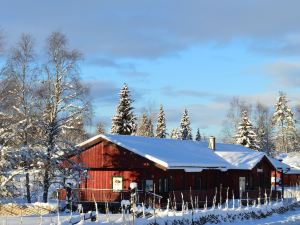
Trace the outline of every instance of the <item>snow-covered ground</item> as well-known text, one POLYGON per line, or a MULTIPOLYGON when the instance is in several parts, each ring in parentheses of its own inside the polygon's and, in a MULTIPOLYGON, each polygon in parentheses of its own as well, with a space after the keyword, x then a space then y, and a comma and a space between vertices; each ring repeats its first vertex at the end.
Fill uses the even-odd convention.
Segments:
MULTIPOLYGON (((299 206, 282 214, 274 214, 265 218, 257 219, 240 219, 240 213, 247 212, 253 212, 257 214, 262 211, 265 213, 269 212, 271 208, 278 208, 282 207, 282 202, 271 205, 264 205, 253 207, 249 207, 230 209, 216 209, 200 210, 194 213, 194 220, 204 215, 221 215, 225 216, 229 214, 233 216, 237 215, 239 219, 235 219, 235 222, 223 222, 217 223, 223 225, 234 225, 247 223, 249 225, 276 225, 280 224, 289 225, 293 225, 300 224, 300 208, 299 206)), ((58 225, 58 217, 62 225, 70 225, 70 214, 59 214, 59 216, 55 214, 43 216, 9 217, 0 217, 0 224, 11 225, 17 224, 28 225, 51 225, 58 225)), ((158 212, 157 216, 146 219, 140 218, 135 220, 135 225, 145 225, 156 222, 159 224, 165 224, 166 220, 171 225, 173 220, 190 220, 192 217, 191 211, 183 213, 184 212, 172 212, 167 210, 158 212)), ((115 224, 132 224, 132 216, 129 214, 121 215, 123 214, 111 214, 107 215, 103 214, 99 214, 99 222, 92 222, 88 220, 87 221, 78 223, 79 224, 87 224, 89 225, 104 224, 110 225, 115 224)), ((71 220, 73 222, 80 220, 80 215, 74 214, 71 220)), ((209 225, 211 223, 205 223, 209 225)), ((284 205, 289 205, 288 203, 284 205)))
MULTIPOLYGON (((242 221, 238 221, 233 223, 220 223, 220 225, 234 225, 247 223, 247 225, 278 225, 282 224, 287 225, 300 225, 300 209, 296 210, 287 212, 283 214, 279 214, 273 215, 269 217, 257 220, 242 221)), ((54 224, 56 225, 58 220, 56 215, 48 215, 41 218, 37 216, 32 216, 20 218, 21 217, 0 217, 0 225, 17 225, 21 224, 26 225, 49 225, 54 224)), ((110 218, 110 222, 108 222, 105 215, 100 215, 100 224, 107 224, 107 225, 120 223, 122 220, 122 215, 120 214, 109 215, 110 218)), ((60 220, 63 225, 69 224, 69 220, 70 216, 68 215, 61 215, 60 220)), ((128 225, 132 223, 132 218, 130 215, 126 215, 126 220, 128 225)), ((83 224, 95 225, 98 223, 92 222, 87 221, 83 224)))

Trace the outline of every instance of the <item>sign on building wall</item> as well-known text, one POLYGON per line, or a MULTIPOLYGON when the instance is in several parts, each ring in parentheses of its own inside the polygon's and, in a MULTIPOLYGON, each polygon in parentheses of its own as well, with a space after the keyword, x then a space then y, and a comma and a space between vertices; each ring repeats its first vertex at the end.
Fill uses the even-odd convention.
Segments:
POLYGON ((113 191, 121 191, 123 188, 123 178, 121 177, 112 177, 112 187, 113 191))

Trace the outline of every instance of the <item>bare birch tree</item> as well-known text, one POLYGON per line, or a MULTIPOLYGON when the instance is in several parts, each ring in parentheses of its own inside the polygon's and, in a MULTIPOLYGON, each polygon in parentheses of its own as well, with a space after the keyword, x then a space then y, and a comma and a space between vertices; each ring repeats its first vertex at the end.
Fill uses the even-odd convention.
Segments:
POLYGON ((3 71, 5 85, 2 99, 6 106, 2 108, 4 118, 6 125, 2 133, 3 142, 3 146, 6 150, 7 155, 5 160, 10 160, 7 156, 13 154, 12 160, 14 161, 10 174, 17 174, 16 171, 24 171, 26 179, 25 180, 26 194, 27 202, 31 203, 30 182, 29 170, 34 166, 33 157, 33 150, 35 145, 36 135, 36 98, 34 94, 34 91, 36 87, 36 74, 37 68, 35 64, 34 44, 33 39, 29 34, 23 34, 15 47, 10 52, 8 60, 3 71))
POLYGON ((70 50, 68 47, 68 42, 66 38, 62 33, 54 32, 49 37, 47 41, 47 51, 48 61, 44 67, 45 79, 40 91, 41 107, 43 114, 42 122, 41 126, 44 132, 44 144, 45 148, 44 163, 43 194, 43 201, 47 203, 49 187, 58 174, 54 173, 59 169, 60 160, 64 160, 69 155, 76 154, 75 144, 71 140, 67 140, 65 135, 62 135, 63 132, 74 129, 74 122, 83 120, 90 113, 90 105, 87 96, 87 88, 82 85, 79 78, 79 62, 81 58, 81 54, 76 50, 70 50))

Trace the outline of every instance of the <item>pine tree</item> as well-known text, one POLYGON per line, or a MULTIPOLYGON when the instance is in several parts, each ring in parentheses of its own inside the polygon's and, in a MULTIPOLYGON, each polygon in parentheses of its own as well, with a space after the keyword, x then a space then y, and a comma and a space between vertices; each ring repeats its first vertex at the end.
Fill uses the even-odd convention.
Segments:
POLYGON ((185 109, 183 113, 180 125, 179 134, 179 138, 182 140, 190 140, 194 139, 192 137, 192 131, 190 127, 190 124, 189 117, 187 109, 185 109))
POLYGON ((259 149, 259 147, 257 143, 257 136, 253 130, 253 127, 251 121, 249 120, 247 111, 243 111, 241 115, 241 120, 237 129, 237 132, 235 136, 236 140, 236 144, 239 144, 252 149, 259 149))
POLYGON ((166 130, 166 126, 165 115, 164 110, 162 105, 161 104, 157 120, 156 133, 155 137, 160 138, 166 138, 167 134, 166 130))
POLYGON ((136 129, 136 118, 134 114, 133 113, 133 109, 134 109, 131 104, 133 103, 133 101, 130 96, 130 92, 128 87, 125 83, 120 92, 120 98, 119 103, 116 109, 116 114, 112 119, 112 124, 111 133, 113 134, 132 135, 136 129))
POLYGON ((173 128, 171 132, 170 137, 172 139, 179 139, 179 133, 177 128, 173 128))
POLYGON ((199 128, 198 127, 195 139, 197 141, 201 141, 202 139, 199 128))
POLYGON ((276 151, 282 152, 286 152, 286 153, 295 149, 297 144, 297 142, 296 144, 297 138, 295 124, 294 115, 290 108, 287 104, 286 95, 282 93, 281 92, 277 102, 275 106, 275 111, 272 117, 272 123, 275 129, 276 135, 275 139, 276 151))

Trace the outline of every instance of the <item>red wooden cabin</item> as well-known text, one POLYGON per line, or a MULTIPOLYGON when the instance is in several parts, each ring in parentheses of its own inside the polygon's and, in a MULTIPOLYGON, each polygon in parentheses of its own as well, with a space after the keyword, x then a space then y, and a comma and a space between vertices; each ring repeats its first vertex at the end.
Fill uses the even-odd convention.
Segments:
MULTIPOLYGON (((78 145, 82 152, 79 156, 74 156, 73 160, 83 165, 87 170, 88 176, 82 179, 80 186, 72 191, 78 202, 114 202, 118 203, 123 199, 129 199, 129 187, 131 182, 137 182, 140 202, 153 198, 154 194, 162 197, 161 201, 166 202, 168 198, 181 203, 181 192, 185 201, 190 201, 190 197, 197 197, 200 206, 207 198, 210 203, 218 188, 218 196, 221 189, 224 200, 228 186, 230 199, 233 190, 237 198, 241 190, 244 194, 248 192, 257 199, 259 187, 263 191, 271 187, 271 173, 277 166, 270 158, 253 150, 236 145, 218 144, 212 143, 209 148, 208 143, 204 142, 188 141, 131 136, 115 135, 98 135, 78 145)), ((64 198, 62 191, 60 198, 64 198)))
POLYGON ((181 199, 181 193, 183 193, 185 199, 189 199, 191 191, 195 195, 200 199, 204 200, 207 195, 210 200, 213 196, 215 191, 215 187, 219 187, 222 176, 222 171, 227 169, 230 165, 224 160, 207 147, 207 143, 191 141, 184 141, 169 139, 150 138, 134 136, 112 135, 99 135, 78 145, 83 151, 79 156, 74 156, 73 160, 83 165, 88 171, 88 177, 83 179, 79 188, 75 190, 79 202, 91 202, 95 199, 98 202, 120 202, 121 198, 129 199, 129 186, 132 181, 137 183, 141 198, 146 198, 152 195, 153 191, 157 195, 163 197, 165 202, 169 198, 181 199))

